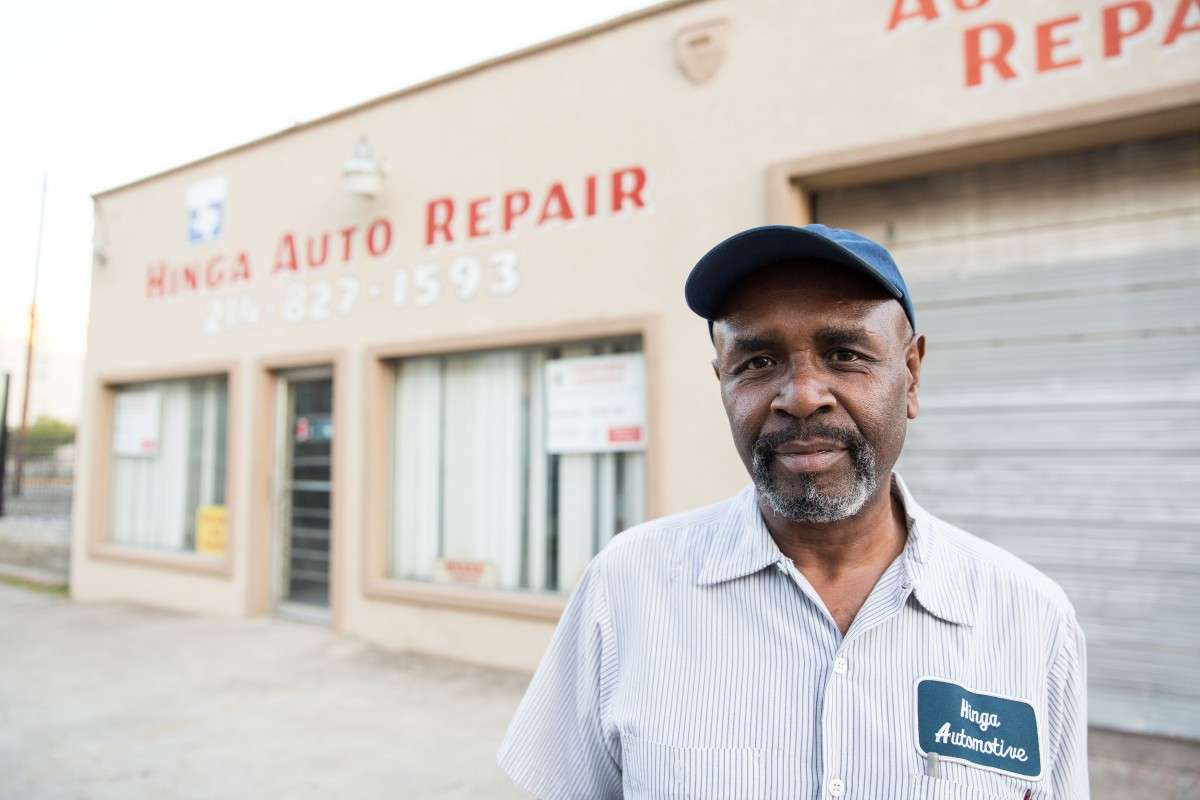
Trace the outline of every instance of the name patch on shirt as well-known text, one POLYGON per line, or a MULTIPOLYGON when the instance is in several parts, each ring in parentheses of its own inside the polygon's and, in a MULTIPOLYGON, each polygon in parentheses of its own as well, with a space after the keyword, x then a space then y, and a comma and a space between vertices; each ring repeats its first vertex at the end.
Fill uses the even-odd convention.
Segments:
POLYGON ((916 688, 917 747, 923 757, 935 752, 940 759, 960 762, 1026 779, 1039 779, 1042 774, 1038 721, 1035 707, 1026 700, 973 691, 946 679, 926 677, 917 680, 916 688))

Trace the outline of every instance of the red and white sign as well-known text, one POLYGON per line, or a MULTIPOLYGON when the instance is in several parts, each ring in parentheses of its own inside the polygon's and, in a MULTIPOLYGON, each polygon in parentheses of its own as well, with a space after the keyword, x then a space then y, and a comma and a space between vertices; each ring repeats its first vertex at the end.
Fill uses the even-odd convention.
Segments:
POLYGON ((608 441, 611 443, 632 443, 641 442, 643 438, 643 431, 641 426, 635 425, 630 425, 626 426, 617 426, 609 427, 608 432, 608 441))
POLYGON ((547 429, 547 450, 552 453, 588 453, 644 450, 647 444, 646 425, 644 361, 641 353, 558 359, 547 362, 545 366, 547 429))
POLYGON ((471 559, 447 557, 437 559, 434 564, 433 577, 435 581, 440 582, 491 588, 497 586, 497 572, 494 562, 471 559))
POLYGON ((161 396, 159 391, 152 389, 133 391, 121 391, 115 395, 114 409, 113 451, 116 456, 129 457, 153 457, 158 453, 160 430, 161 396))

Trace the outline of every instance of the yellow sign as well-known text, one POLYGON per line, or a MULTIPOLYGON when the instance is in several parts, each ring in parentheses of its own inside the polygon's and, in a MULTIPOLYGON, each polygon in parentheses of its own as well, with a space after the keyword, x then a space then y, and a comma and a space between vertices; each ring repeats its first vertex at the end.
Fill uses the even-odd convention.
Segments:
POLYGON ((223 506, 199 506, 196 513, 196 552, 215 555, 224 555, 227 547, 228 533, 227 508, 223 506))

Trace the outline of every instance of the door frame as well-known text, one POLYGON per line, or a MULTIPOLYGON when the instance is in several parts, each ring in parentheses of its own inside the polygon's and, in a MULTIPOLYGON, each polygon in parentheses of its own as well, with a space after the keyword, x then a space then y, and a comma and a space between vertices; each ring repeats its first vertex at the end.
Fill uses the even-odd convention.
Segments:
POLYGON ((308 621, 328 622, 332 603, 333 487, 332 457, 338 440, 336 424, 331 446, 329 546, 331 555, 327 580, 329 594, 327 607, 311 606, 289 600, 287 596, 288 568, 292 544, 291 499, 288 488, 292 483, 291 473, 292 426, 295 418, 293 383, 328 379, 331 383, 331 406, 336 385, 333 365, 284 369, 276 371, 275 392, 275 438, 274 465, 271 480, 274 525, 271 534, 271 601, 275 614, 308 621))
POLYGON ((280 512, 277 478, 287 451, 283 450, 286 421, 287 385, 290 380, 312 377, 332 378, 333 428, 331 479, 329 601, 328 610, 314 608, 313 613, 300 615, 341 630, 344 624, 346 575, 346 532, 350 529, 344 519, 348 506, 345 496, 347 459, 348 409, 347 355, 344 349, 262 359, 256 365, 253 448, 253 512, 246 593, 246 613, 251 616, 278 614, 278 539, 287 528, 280 512))

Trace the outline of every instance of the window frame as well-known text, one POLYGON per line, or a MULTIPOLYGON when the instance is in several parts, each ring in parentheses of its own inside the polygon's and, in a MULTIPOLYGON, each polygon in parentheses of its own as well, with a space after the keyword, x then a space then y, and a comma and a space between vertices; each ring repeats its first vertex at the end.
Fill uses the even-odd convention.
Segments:
POLYGON ((536 620, 558 620, 569 595, 525 590, 483 588, 393 577, 388 571, 390 527, 394 390, 394 365, 397 360, 411 357, 445 355, 509 348, 560 346, 622 336, 639 336, 646 365, 647 426, 652 432, 645 451, 646 464, 645 507, 647 520, 660 515, 655 472, 658 423, 654 366, 658 347, 657 318, 638 316, 514 331, 483 333, 473 336, 408 343, 389 344, 368 348, 366 370, 366 430, 375 432, 365 441, 363 592, 368 599, 427 606, 470 610, 536 620))
POLYGON ((202 363, 179 369, 103 373, 92 384, 97 395, 92 420, 95 424, 90 439, 92 453, 89 460, 92 484, 86 491, 89 501, 82 505, 87 527, 87 555, 90 560, 121 562, 185 572, 203 574, 230 580, 233 576, 234 551, 238 544, 237 501, 235 489, 241 467, 234 453, 241 426, 239 410, 241 391, 236 362, 223 361, 202 363), (143 384, 203 377, 223 377, 226 381, 226 412, 224 489, 225 505, 228 510, 229 530, 225 554, 217 556, 189 551, 156 550, 116 542, 111 539, 109 511, 111 483, 115 402, 118 390, 143 384))

